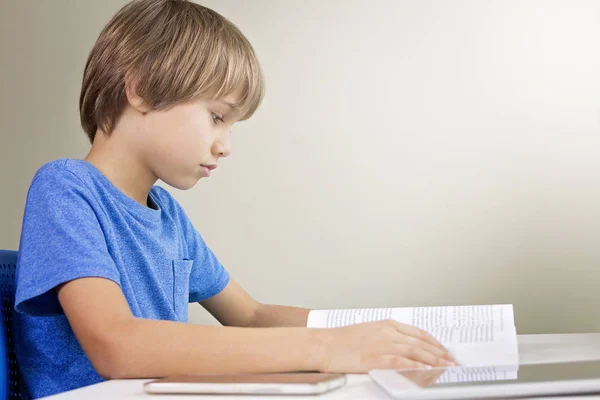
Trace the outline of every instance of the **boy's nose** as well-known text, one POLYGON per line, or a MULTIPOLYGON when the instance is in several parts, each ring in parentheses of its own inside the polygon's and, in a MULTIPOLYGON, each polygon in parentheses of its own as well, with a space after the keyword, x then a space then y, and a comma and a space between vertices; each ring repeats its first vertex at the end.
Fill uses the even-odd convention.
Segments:
POLYGON ((216 141, 213 147, 213 153, 215 156, 222 157, 226 157, 230 155, 231 153, 231 147, 230 142, 228 139, 227 139, 216 141))

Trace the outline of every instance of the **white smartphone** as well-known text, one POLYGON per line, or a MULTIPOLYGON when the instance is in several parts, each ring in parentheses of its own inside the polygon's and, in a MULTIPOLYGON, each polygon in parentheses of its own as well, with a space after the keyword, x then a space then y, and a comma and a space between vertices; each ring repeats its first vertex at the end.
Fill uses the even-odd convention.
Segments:
POLYGON ((278 373, 274 374, 206 374, 178 376, 154 380, 144 384, 145 393, 156 394, 256 394, 303 395, 324 393, 343 386, 346 382, 346 376, 342 374, 304 373, 278 373))

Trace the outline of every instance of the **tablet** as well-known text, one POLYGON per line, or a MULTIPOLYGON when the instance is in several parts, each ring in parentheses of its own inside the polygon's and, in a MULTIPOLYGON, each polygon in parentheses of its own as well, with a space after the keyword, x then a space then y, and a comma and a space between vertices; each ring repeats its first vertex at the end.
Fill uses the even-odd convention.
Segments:
POLYGON ((375 370, 368 372, 372 379, 394 399, 434 400, 432 399, 446 400, 484 398, 513 397, 600 393, 600 361, 583 361, 577 362, 512 366, 484 367, 459 367, 412 370, 375 370))
POLYGON ((151 394, 276 394, 283 395, 287 394, 294 395, 321 394, 345 385, 346 379, 344 374, 298 373, 278 373, 276 374, 208 374, 179 376, 154 380, 144 384, 144 390, 151 394))

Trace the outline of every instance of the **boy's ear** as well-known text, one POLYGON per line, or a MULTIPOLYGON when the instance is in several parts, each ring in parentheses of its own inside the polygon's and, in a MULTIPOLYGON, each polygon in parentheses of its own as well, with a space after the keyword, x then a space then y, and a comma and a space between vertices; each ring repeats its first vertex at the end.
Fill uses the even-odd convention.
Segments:
POLYGON ((129 76, 126 80, 125 88, 126 94, 127 99, 129 104, 140 113, 144 114, 148 112, 152 109, 146 102, 143 98, 138 95, 136 91, 136 81, 129 76))

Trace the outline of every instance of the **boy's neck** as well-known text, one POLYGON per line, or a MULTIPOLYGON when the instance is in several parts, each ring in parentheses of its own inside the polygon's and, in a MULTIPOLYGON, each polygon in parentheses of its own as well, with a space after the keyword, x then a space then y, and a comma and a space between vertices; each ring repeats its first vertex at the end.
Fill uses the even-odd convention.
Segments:
POLYGON ((118 135, 112 135, 108 137, 98 130, 91 148, 84 160, 93 165, 114 185, 125 194, 139 203, 144 206, 148 206, 148 194, 151 188, 157 182, 157 177, 140 159, 136 158, 135 153, 125 145, 118 143, 118 135))

